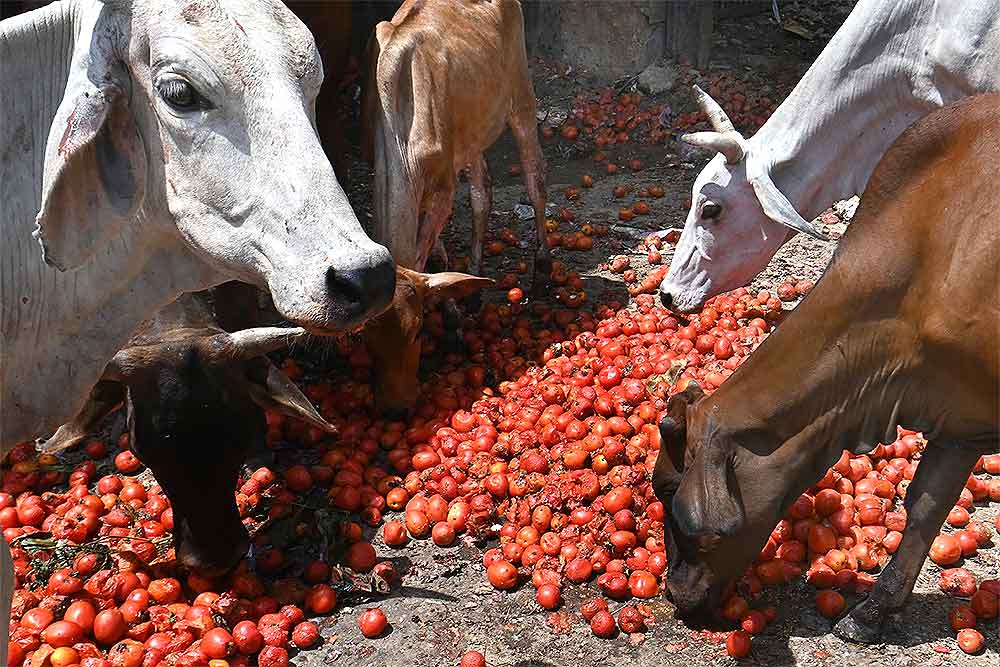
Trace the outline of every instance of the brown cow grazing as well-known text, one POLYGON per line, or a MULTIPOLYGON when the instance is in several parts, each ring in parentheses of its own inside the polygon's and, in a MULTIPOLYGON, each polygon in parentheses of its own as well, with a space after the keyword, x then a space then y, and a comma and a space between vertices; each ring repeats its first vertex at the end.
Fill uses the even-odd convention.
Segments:
POLYGON ((515 0, 406 0, 390 22, 379 22, 369 45, 367 81, 362 104, 363 148, 375 167, 374 202, 376 226, 372 238, 388 246, 398 265, 422 271, 433 253, 444 262, 444 250, 439 237, 452 212, 457 172, 468 168, 473 222, 471 272, 481 273, 483 241, 492 206, 491 180, 484 152, 498 139, 506 123, 511 127, 517 143, 537 226, 536 281, 551 271, 550 255, 545 243, 544 216, 545 204, 544 165, 537 134, 535 97, 527 63, 520 3, 515 0))
POLYGON ((462 298, 495 283, 492 279, 455 272, 445 272, 428 274, 397 267, 396 291, 390 308, 367 324, 361 334, 373 363, 375 404, 377 411, 388 417, 399 417, 412 411, 418 397, 418 381, 417 374, 421 353, 421 331, 423 327, 423 313, 427 303, 462 298))
POLYGON ((263 448, 266 428, 262 407, 296 417, 329 432, 335 431, 294 384, 264 356, 306 336, 305 329, 262 327, 227 334, 218 327, 200 295, 185 295, 156 314, 109 364, 82 411, 39 448, 49 453, 74 445, 92 433, 100 420, 125 401, 133 451, 150 468, 174 506, 175 547, 179 563, 212 574, 227 571, 246 554, 249 540, 235 504, 234 493, 240 465, 254 448, 263 448))
MULTIPOLYGON (((462 298, 493 284, 494 280, 456 272, 422 273, 397 266, 395 294, 389 308, 368 322, 362 332, 362 337, 373 363, 373 389, 376 411, 387 417, 401 417, 414 408, 419 392, 418 371, 421 352, 421 337, 425 308, 432 303, 462 298)), ((214 309, 217 319, 226 330, 231 331, 259 326, 267 317, 259 310, 256 287, 232 281, 213 289, 214 309)))
POLYGON ((681 615, 694 618, 715 607, 724 588, 754 560, 773 528, 802 490, 820 479, 844 451, 867 453, 879 439, 891 440, 897 422, 924 431, 930 441, 906 495, 907 526, 901 545, 870 595, 835 625, 838 636, 855 641, 876 641, 887 613, 903 607, 931 544, 981 454, 1000 450, 1000 197, 993 181, 1000 156, 1000 95, 967 98, 930 114, 903 134, 878 165, 851 226, 826 273, 802 304, 711 397, 704 398, 695 384, 670 399, 660 429, 662 445, 654 474, 654 488, 667 509, 669 572, 667 586, 681 615))

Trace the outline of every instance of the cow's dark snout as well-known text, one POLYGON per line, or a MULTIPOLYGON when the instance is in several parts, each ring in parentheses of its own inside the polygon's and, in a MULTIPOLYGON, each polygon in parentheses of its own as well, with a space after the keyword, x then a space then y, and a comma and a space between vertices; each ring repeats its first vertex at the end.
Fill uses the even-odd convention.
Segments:
POLYGON ((673 300, 673 295, 668 291, 661 289, 659 293, 661 302, 663 307, 668 309, 672 306, 673 300))
POLYGON ((378 261, 372 264, 346 268, 328 267, 326 274, 326 287, 331 298, 342 303, 346 317, 352 321, 359 321, 384 310, 392 300, 395 289, 396 274, 394 265, 386 252, 385 261, 378 261))

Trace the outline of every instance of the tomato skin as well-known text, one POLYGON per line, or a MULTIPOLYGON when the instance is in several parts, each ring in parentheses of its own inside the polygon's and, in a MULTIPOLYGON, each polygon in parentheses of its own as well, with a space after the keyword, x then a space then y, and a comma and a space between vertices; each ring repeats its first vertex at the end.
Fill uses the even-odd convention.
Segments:
POLYGON ((83 630, 75 623, 63 620, 54 622, 45 629, 42 634, 43 641, 56 648, 71 646, 83 640, 84 636, 83 630))
POLYGON ((816 605, 821 615, 831 619, 837 618, 843 612, 846 607, 846 602, 843 596, 839 592, 831 590, 822 590, 817 593, 816 598, 816 605))
POLYGON ((945 534, 939 534, 933 541, 931 546, 929 555, 932 561, 941 566, 947 566, 958 562, 962 556, 961 542, 953 535, 945 534))
POLYGON ((748 656, 752 648, 752 640, 750 634, 742 630, 738 630, 731 633, 726 640, 726 646, 727 652, 731 657, 739 659, 748 656))
POLYGON ((981 633, 975 629, 967 628, 959 631, 957 635, 957 642, 962 651, 968 654, 973 655, 980 653, 982 650, 985 642, 981 633))
POLYGON ((500 560, 491 564, 487 569, 487 575, 490 582, 494 587, 503 590, 509 590, 516 586, 518 579, 517 569, 509 562, 505 560, 500 560))
POLYGON ((217 659, 226 658, 234 654, 236 649, 234 639, 230 633, 223 628, 216 627, 208 631, 202 636, 200 647, 203 652, 210 658, 217 659))
POLYGON ((486 663, 485 656, 478 651, 469 651, 462 655, 459 667, 486 667, 486 663))
POLYGON ((92 630, 97 613, 92 603, 86 600, 77 600, 70 604, 63 616, 63 620, 69 621, 74 623, 80 627, 84 634, 90 634, 92 630))
POLYGON ((325 584, 317 584, 308 591, 305 602, 307 609, 316 614, 328 614, 336 607, 337 601, 337 594, 331 587, 325 584))
POLYGON ((264 644, 264 639, 257 626, 253 621, 246 620, 238 623, 234 627, 232 633, 234 644, 238 652, 244 655, 253 655, 260 651, 264 644))
POLYGON ((144 648, 142 644, 136 641, 129 639, 125 639, 112 646, 108 653, 110 662, 113 667, 140 667, 143 658, 144 648))
POLYGON ((562 600, 560 591, 558 586, 554 584, 548 583, 539 586, 536 592, 536 600, 543 609, 550 610, 554 610, 560 605, 562 600))
POLYGON ((99 613, 95 618, 93 625, 93 633, 98 644, 109 646, 114 644, 123 638, 127 632, 127 625, 123 615, 118 609, 108 609, 99 613))
POLYGON ((655 578, 650 572, 643 570, 635 570, 629 577, 629 587, 630 591, 634 597, 642 599, 649 599, 655 597, 659 592, 659 586, 655 578))
POLYGON ((289 658, 287 650, 281 647, 265 646, 261 651, 257 658, 258 663, 258 667, 288 667, 289 663, 289 658))
POLYGON ((359 629, 365 637, 371 639, 379 637, 386 629, 388 624, 387 618, 382 610, 375 608, 369 608, 362 613, 358 620, 359 629))
POLYGON ((318 627, 315 623, 304 621, 297 624, 292 632, 291 639, 293 645, 300 649, 308 649, 316 645, 319 641, 319 632, 318 627))
POLYGON ((618 626, 614 618, 607 609, 596 612, 590 620, 591 629, 594 635, 600 638, 610 639, 616 636, 618 632, 618 626))

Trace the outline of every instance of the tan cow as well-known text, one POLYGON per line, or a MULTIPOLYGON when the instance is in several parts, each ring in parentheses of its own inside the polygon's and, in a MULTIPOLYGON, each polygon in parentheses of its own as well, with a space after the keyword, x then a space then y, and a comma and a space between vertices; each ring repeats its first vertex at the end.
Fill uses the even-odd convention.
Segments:
POLYGON ((439 236, 451 215, 458 172, 468 168, 473 219, 471 270, 477 274, 481 271, 482 245, 492 206, 491 180, 484 152, 497 140, 506 125, 510 125, 517 143, 537 228, 536 281, 548 276, 552 263, 545 243, 544 218, 545 201, 544 164, 537 137, 535 96, 527 64, 521 7, 517 0, 406 0, 390 22, 378 23, 369 46, 367 83, 362 106, 365 153, 375 167, 374 201, 376 224, 372 238, 386 245, 400 266, 423 271, 432 254, 445 257, 439 236))

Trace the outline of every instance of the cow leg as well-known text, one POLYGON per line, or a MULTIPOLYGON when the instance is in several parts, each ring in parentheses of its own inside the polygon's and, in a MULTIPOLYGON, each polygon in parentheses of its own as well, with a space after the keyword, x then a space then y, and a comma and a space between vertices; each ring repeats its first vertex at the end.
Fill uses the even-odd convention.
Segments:
POLYGON ((454 198, 454 186, 439 189, 431 196, 429 205, 419 218, 419 228, 417 234, 417 245, 418 251, 416 264, 412 268, 422 271, 426 269, 427 261, 439 246, 443 249, 443 243, 440 238, 441 234, 452 214, 454 198))
MULTIPOLYGON (((426 214, 422 216, 418 237, 418 246, 421 250, 420 259, 420 266, 426 266, 427 259, 439 249, 444 251, 444 246, 440 236, 452 214, 454 199, 454 183, 436 190, 432 197, 426 214)), ((445 327, 445 348, 459 352, 462 348, 461 315, 454 299, 449 299, 444 303, 443 316, 445 327)), ((442 269, 448 270, 447 262, 442 269)))
POLYGON ((0 665, 8 665, 8 643, 10 624, 10 614, 12 603, 12 598, 15 587, 15 575, 9 546, 4 538, 0 535, 0 665))
POLYGON ((449 257, 442 238, 439 235, 429 256, 426 270, 431 273, 449 271, 449 257))
POLYGON ((907 525, 899 548, 869 596, 855 607, 835 625, 834 633, 843 639, 863 643, 874 643, 879 639, 886 616, 902 607, 911 593, 931 544, 961 492, 980 454, 977 450, 963 447, 957 443, 939 443, 928 446, 906 495, 907 525))
POLYGON ((544 171, 545 167, 544 160, 538 139, 534 100, 533 94, 530 103, 515 111, 508 120, 518 146, 524 176, 529 195, 535 214, 537 244, 534 264, 533 289, 537 289, 547 283, 552 267, 552 258, 546 243, 545 218, 546 196, 544 171))
POLYGON ((485 155, 480 155, 478 160, 472 164, 470 171, 470 203, 473 219, 471 243, 471 250, 470 273, 478 276, 482 275, 482 259, 484 240, 492 209, 492 182, 488 164, 485 155))

